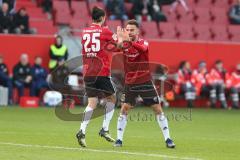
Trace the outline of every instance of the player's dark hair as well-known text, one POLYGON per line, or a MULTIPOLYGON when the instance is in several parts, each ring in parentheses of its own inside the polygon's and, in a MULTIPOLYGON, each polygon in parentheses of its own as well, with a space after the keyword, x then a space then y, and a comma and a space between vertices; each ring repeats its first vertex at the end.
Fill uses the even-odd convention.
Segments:
POLYGON ((138 22, 134 19, 127 21, 127 25, 135 25, 138 29, 139 27, 139 26, 138 22))
POLYGON ((92 13, 92 19, 93 21, 98 23, 102 21, 102 17, 106 16, 105 15, 105 11, 104 10, 100 8, 95 6, 94 8, 93 6, 92 13))
POLYGON ((185 66, 187 62, 186 60, 182 61, 181 61, 179 65, 179 69, 183 69, 185 66))
POLYGON ((222 60, 216 60, 215 64, 219 64, 222 63, 222 60))

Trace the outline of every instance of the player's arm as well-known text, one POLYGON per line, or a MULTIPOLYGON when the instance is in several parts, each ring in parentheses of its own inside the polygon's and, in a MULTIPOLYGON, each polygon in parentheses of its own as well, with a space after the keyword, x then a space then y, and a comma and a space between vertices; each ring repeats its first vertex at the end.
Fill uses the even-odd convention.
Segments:
POLYGON ((119 25, 117 28, 117 35, 116 33, 117 37, 117 47, 121 50, 125 48, 128 48, 130 44, 131 45, 132 45, 128 34, 125 29, 120 27, 119 25))
POLYGON ((137 50, 140 52, 146 52, 148 49, 148 42, 144 41, 144 43, 142 44, 134 42, 132 42, 132 46, 137 50))
POLYGON ((108 27, 104 27, 102 31, 103 31, 101 35, 101 39, 107 41, 115 40, 114 39, 115 35, 108 27))
POLYGON ((148 42, 144 41, 141 45, 141 43, 133 42, 131 41, 129 36, 125 29, 118 28, 117 32, 118 38, 119 40, 121 37, 121 42, 123 43, 118 43, 124 48, 128 46, 129 45, 130 45, 140 52, 146 52, 148 49, 148 42))

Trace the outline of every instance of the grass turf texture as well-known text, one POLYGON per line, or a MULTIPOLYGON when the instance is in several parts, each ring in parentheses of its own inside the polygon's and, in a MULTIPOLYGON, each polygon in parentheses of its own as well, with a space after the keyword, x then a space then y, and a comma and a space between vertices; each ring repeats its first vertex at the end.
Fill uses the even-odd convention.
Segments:
MULTIPOLYGON (((197 159, 220 160, 236 160, 240 159, 239 151, 240 147, 240 112, 236 110, 198 109, 193 109, 190 115, 189 109, 165 109, 165 113, 168 115, 171 134, 178 148, 172 150, 166 148, 159 126, 155 120, 151 109, 142 107, 136 108, 130 112, 129 119, 125 134, 123 148, 113 148, 112 144, 99 137, 98 133, 101 127, 102 121, 102 116, 91 121, 88 127, 86 138, 88 146, 86 150, 81 150, 76 140, 75 135, 79 127, 80 122, 70 122, 59 120, 56 116, 53 108, 24 109, 17 107, 0 107, 0 159, 5 160, 11 160, 15 159, 22 160, 76 160, 95 160, 118 159, 124 160, 126 159, 137 160, 162 159, 166 160, 171 159, 197 159)), ((119 109, 117 109, 111 123, 110 130, 113 137, 116 137, 116 126, 119 109)), ((80 113, 82 109, 76 108, 71 111, 75 113, 80 113)))

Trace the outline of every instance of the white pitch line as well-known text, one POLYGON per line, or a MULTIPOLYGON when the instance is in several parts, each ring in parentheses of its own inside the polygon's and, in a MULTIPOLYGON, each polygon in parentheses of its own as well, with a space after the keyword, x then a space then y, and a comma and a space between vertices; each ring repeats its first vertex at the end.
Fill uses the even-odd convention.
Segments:
POLYGON ((23 144, 8 142, 0 142, 0 145, 4 145, 15 146, 31 148, 40 148, 55 149, 70 150, 87 151, 91 152, 108 153, 112 153, 128 155, 142 156, 149 157, 167 158, 170 159, 188 160, 204 160, 199 158, 185 157, 172 156, 168 155, 156 154, 135 152, 120 151, 108 150, 100 150, 96 149, 82 148, 71 147, 57 146, 48 146, 44 145, 30 144, 23 144))

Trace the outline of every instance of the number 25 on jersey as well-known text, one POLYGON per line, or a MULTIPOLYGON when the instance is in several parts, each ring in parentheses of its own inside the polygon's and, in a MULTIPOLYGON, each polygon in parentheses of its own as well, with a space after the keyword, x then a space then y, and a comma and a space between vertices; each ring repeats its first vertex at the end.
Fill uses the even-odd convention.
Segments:
POLYGON ((84 50, 86 54, 87 52, 87 57, 89 53, 92 54, 90 53, 95 53, 100 51, 100 33, 92 33, 92 35, 87 33, 88 34, 84 34, 83 36, 83 40, 86 42, 82 45, 84 45, 84 50))

